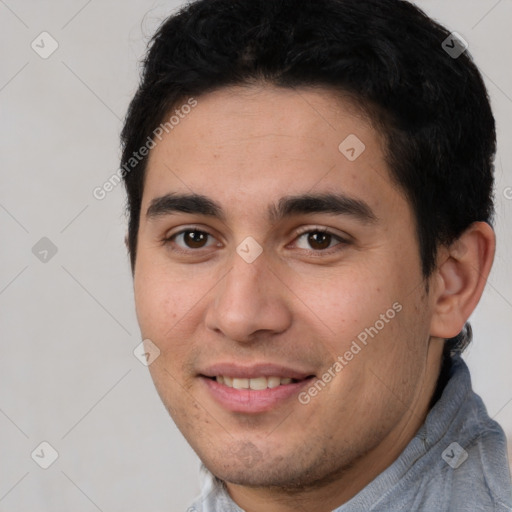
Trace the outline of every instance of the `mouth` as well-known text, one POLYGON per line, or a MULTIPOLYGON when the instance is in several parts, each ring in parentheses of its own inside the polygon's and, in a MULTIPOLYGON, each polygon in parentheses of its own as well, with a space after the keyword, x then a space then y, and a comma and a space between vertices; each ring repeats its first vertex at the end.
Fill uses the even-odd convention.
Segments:
POLYGON ((268 377, 262 376, 251 378, 238 378, 225 375, 220 375, 222 376, 210 377, 209 378, 227 387, 239 390, 248 389, 255 391, 259 391, 267 389, 273 389, 285 385, 300 382, 300 380, 288 377, 270 376, 268 377))
POLYGON ((223 408, 231 412, 252 413, 263 413, 284 405, 286 401, 292 399, 316 377, 312 374, 308 374, 270 365, 265 368, 221 367, 211 369, 203 374, 198 375, 210 397, 223 408))

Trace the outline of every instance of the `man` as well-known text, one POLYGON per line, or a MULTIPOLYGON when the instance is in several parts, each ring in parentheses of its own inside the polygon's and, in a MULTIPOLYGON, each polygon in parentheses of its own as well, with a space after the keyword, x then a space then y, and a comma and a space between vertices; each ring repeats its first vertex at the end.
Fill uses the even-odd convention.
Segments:
POLYGON ((137 315, 150 360, 150 372, 164 405, 203 463, 207 477, 203 492, 189 511, 266 512, 511 510, 511 488, 504 433, 472 390, 469 371, 459 355, 472 337, 467 320, 480 298, 494 258, 495 238, 491 224, 495 126, 483 81, 461 41, 405 0, 198 0, 168 19, 158 30, 145 61, 141 84, 130 106, 123 132, 122 168, 128 195, 129 223, 127 242, 131 258, 137 315))

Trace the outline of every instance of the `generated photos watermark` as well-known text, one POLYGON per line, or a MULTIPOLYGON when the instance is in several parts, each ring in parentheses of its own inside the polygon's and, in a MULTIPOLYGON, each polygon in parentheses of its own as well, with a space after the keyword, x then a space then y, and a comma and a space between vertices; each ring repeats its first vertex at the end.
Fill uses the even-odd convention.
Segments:
POLYGON ((148 155, 150 150, 154 148, 163 139, 164 133, 170 133, 192 110, 198 104, 197 100, 192 97, 178 109, 176 109, 166 122, 162 123, 152 132, 152 136, 148 136, 144 145, 140 147, 138 151, 135 151, 125 164, 114 173, 100 186, 95 187, 92 191, 94 198, 101 201, 120 184, 122 179, 133 171, 144 158, 148 155))
POLYGON ((343 355, 339 355, 336 360, 319 379, 318 379, 305 391, 299 393, 298 399, 301 404, 306 405, 310 403, 311 399, 318 395, 354 358, 357 355, 367 346, 370 340, 374 338, 385 328, 386 324, 389 324, 403 308, 399 302, 395 302, 385 313, 381 314, 378 320, 371 326, 366 328, 357 335, 356 339, 352 340, 350 347, 345 351, 343 355))

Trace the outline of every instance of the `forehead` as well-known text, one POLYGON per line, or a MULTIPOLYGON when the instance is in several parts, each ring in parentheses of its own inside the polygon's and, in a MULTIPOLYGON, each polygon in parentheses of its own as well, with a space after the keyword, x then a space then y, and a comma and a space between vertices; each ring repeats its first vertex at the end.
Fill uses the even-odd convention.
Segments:
POLYGON ((308 193, 327 194, 342 193, 355 200, 360 199, 377 210, 386 203, 391 207, 398 207, 397 198, 404 201, 391 180, 384 156, 382 135, 375 130, 353 102, 327 89, 290 89, 270 87, 235 87, 222 89, 196 98, 197 105, 166 133, 151 151, 147 167, 142 209, 144 213, 154 199, 170 193, 194 194, 212 198, 229 215, 264 215, 270 220, 268 213, 285 196, 308 193))

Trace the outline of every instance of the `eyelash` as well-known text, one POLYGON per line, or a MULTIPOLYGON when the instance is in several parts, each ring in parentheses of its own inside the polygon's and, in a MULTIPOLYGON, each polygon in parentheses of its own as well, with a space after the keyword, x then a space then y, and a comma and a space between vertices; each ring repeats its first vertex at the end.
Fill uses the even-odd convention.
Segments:
MULTIPOLYGON (((309 254, 317 256, 330 255, 335 252, 337 252, 350 243, 348 240, 338 235, 326 228, 316 228, 306 227, 298 230, 295 234, 295 240, 306 234, 319 233, 330 236, 340 242, 333 247, 326 249, 313 249, 309 250, 303 249, 302 250, 309 254), (339 246, 343 247, 336 249, 339 246)), ((204 234, 213 238, 215 237, 206 231, 193 227, 188 227, 168 237, 164 237, 161 244, 169 246, 174 243, 175 238, 186 233, 193 232, 204 234)), ((205 248, 193 249, 187 249, 171 247, 171 251, 184 254, 198 253, 205 248)))

